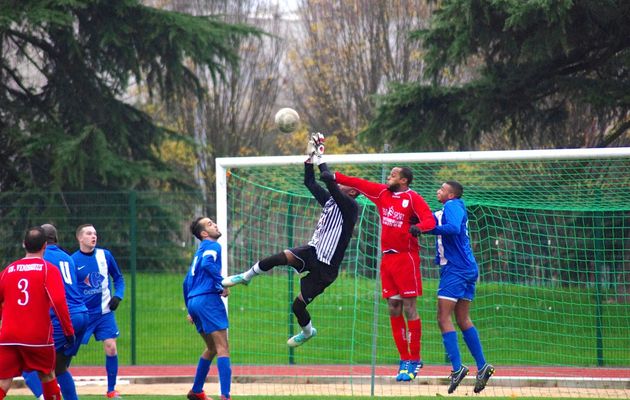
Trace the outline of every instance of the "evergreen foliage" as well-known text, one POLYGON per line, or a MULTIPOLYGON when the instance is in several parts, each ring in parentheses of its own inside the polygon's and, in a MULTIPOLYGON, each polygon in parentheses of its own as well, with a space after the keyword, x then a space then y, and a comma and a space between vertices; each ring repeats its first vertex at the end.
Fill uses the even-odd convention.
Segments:
POLYGON ((150 95, 166 102, 190 95, 202 96, 202 88, 193 71, 195 65, 206 69, 214 80, 222 79, 227 68, 237 66, 237 42, 248 35, 260 35, 259 30, 241 24, 229 24, 213 17, 197 16, 147 7, 137 0, 89 0, 55 1, 32 0, 16 1, 0 0, 0 41, 2 48, 0 59, 0 158, 7 160, 0 174, 0 189, 4 191, 37 189, 55 191, 90 190, 115 190, 186 187, 193 182, 189 178, 176 173, 160 157, 156 150, 169 131, 155 124, 147 114, 133 106, 128 90, 135 83, 145 83, 150 95))
POLYGON ((506 148, 579 147, 598 147, 628 144, 630 97, 630 2, 623 0, 529 0, 507 1, 485 0, 446 0, 438 3, 429 29, 412 33, 412 39, 421 40, 426 51, 426 80, 408 84, 392 85, 388 94, 381 98, 376 116, 363 133, 370 140, 392 143, 397 150, 430 150, 453 149, 469 150, 477 147, 481 138, 491 137, 490 145, 497 143, 506 148))

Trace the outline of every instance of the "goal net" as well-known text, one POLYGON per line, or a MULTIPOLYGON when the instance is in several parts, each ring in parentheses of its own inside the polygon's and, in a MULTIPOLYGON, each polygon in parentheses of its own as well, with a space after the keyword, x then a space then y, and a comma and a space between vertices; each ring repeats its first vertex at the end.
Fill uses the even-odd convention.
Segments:
MULTIPOLYGON (((630 148, 488 152, 339 155, 325 156, 330 169, 382 183, 394 166, 409 166, 415 174, 411 188, 423 196, 433 211, 441 208, 435 192, 445 180, 456 180, 464 184, 471 242, 480 270, 476 296, 471 306, 471 317, 480 334, 486 358, 497 370, 483 393, 492 396, 630 397, 630 179, 630 148)), ((418 310, 422 320, 422 358, 425 365, 412 383, 394 382, 399 359, 392 337, 386 302, 380 297, 379 260, 379 218, 372 203, 361 196, 359 221, 341 267, 339 278, 307 307, 319 334, 303 346, 291 350, 286 344, 287 338, 301 331, 290 308, 299 291, 299 275, 288 267, 276 267, 269 273, 255 278, 250 285, 232 287, 228 302, 230 350, 234 369, 234 394, 309 395, 435 396, 446 394, 449 368, 436 319, 436 293, 440 269, 435 264, 435 235, 420 236, 424 295, 418 299, 418 310)), ((224 275, 243 272, 259 259, 308 243, 322 209, 303 185, 303 156, 277 157, 221 158, 217 160, 217 220, 224 233, 222 238, 224 275)), ((476 365, 458 331, 462 360, 471 372, 454 394, 461 396, 472 394, 476 365)))

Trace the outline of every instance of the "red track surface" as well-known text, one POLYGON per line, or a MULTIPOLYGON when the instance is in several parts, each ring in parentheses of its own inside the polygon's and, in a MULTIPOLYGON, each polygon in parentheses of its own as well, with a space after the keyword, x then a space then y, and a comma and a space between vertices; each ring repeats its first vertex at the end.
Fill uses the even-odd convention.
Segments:
MULTIPOLYGON (((370 366, 359 365, 355 366, 331 365, 294 365, 290 366, 276 365, 232 365, 232 372, 234 376, 300 376, 304 377, 313 376, 370 376, 372 370, 370 366)), ((570 378, 613 378, 630 379, 630 368, 592 368, 511 366, 507 367, 497 366, 495 376, 557 378, 563 377, 570 378)), ((194 376, 196 365, 189 365, 151 366, 119 366, 119 378, 129 377, 150 376, 160 377, 169 376, 194 376)), ((105 376, 105 366, 74 366, 69 369, 75 377, 86 376, 105 376)), ((427 366, 420 371, 419 376, 445 377, 450 374, 450 366, 427 366)), ((377 366, 374 371, 377 376, 394 376, 398 366, 392 365, 390 366, 377 366)), ((217 375, 217 368, 211 368, 210 375, 217 375)))

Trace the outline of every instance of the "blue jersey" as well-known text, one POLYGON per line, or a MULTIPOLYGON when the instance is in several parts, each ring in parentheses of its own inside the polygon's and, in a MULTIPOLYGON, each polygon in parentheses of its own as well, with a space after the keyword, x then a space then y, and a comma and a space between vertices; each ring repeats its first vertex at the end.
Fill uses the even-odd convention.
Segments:
POLYGON ((437 235, 436 242, 436 258, 435 263, 442 266, 450 264, 470 272, 477 272, 478 267, 471 248, 468 233, 468 217, 464 202, 461 199, 455 198, 444 203, 443 209, 434 213, 436 220, 436 227, 428 233, 437 235))
POLYGON ((190 268, 184 280, 183 286, 184 298, 187 305, 190 298, 204 294, 219 294, 223 292, 221 269, 221 247, 218 242, 210 240, 202 240, 190 266, 190 268))
POLYGON ((109 305, 111 297, 116 296, 123 300, 125 285, 124 278, 113 256, 108 250, 96 247, 92 253, 84 253, 79 250, 75 252, 72 256, 76 266, 77 276, 79 283, 79 287, 84 297, 86 305, 90 314, 105 314, 110 312, 109 305), (113 281, 115 291, 112 296, 110 277, 110 275, 113 281))
MULTIPOLYGON (((43 259, 53 264, 60 270, 63 280, 67 304, 70 314, 88 311, 84 301, 84 297, 79 288, 74 260, 64 251, 55 244, 50 244, 46 247, 43 259)), ((56 316, 51 310, 51 316, 56 319, 56 316)))

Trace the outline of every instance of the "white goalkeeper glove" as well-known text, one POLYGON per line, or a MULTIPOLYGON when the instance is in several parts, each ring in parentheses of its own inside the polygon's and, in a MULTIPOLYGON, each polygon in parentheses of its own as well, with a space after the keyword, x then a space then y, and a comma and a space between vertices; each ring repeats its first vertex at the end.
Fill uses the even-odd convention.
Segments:
POLYGON ((311 158, 313 163, 319 165, 323 162, 322 159, 325 149, 324 143, 325 139, 324 135, 318 132, 313 132, 315 133, 311 133, 307 149, 311 151, 311 158))

